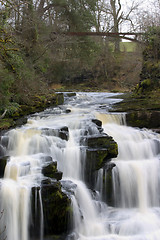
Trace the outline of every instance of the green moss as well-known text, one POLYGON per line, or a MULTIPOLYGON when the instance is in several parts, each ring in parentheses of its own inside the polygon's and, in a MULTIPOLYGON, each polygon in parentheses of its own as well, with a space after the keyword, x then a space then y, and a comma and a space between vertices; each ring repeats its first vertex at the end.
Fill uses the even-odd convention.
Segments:
POLYGON ((15 122, 14 123, 13 119, 0 119, 0 130, 5 130, 13 126, 14 126, 15 122))
POLYGON ((146 88, 151 86, 151 79, 145 79, 141 84, 142 88, 146 88))

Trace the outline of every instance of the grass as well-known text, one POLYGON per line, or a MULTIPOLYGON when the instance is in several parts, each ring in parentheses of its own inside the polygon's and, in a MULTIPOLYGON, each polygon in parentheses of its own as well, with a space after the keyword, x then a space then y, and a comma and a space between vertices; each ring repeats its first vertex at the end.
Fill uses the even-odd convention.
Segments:
MULTIPOLYGON (((137 45, 137 43, 133 42, 120 42, 120 51, 123 52, 135 52, 137 45)), ((114 43, 110 43, 110 48, 111 46, 112 51, 114 51, 114 43)))

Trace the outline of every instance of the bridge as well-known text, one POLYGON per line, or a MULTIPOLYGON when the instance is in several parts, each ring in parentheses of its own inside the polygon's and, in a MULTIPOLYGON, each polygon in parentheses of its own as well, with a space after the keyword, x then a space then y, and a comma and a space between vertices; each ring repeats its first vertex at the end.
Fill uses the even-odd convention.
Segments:
POLYGON ((108 32, 66 32, 68 33, 64 33, 68 36, 103 36, 116 38, 120 38, 131 41, 140 43, 142 42, 138 40, 137 37, 146 34, 144 33, 140 33, 142 32, 137 33, 129 32, 131 33, 127 32, 114 33, 108 32), (134 38, 129 37, 131 36, 134 36, 134 38))

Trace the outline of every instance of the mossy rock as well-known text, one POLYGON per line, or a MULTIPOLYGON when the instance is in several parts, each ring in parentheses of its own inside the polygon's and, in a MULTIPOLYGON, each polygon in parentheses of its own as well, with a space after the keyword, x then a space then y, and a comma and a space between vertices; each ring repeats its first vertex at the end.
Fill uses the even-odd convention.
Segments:
POLYGON ((69 92, 71 93, 66 93, 67 98, 68 97, 71 97, 76 96, 76 93, 74 92, 69 92))
POLYGON ((51 184, 49 185, 43 185, 41 190, 42 196, 43 205, 44 217, 44 223, 45 227, 44 230, 46 235, 51 234, 60 234, 68 232, 70 230, 69 221, 72 211, 71 205, 71 201, 66 194, 61 191, 60 185, 51 184))
POLYGON ((41 187, 33 187, 32 190, 32 199, 31 203, 32 213, 32 219, 30 229, 30 234, 33 239, 35 238, 39 238, 40 236, 40 225, 41 213, 40 199, 39 197, 41 193, 43 210, 44 228, 44 237, 47 236, 59 235, 67 233, 71 228, 70 221, 70 217, 72 213, 71 202, 71 201, 66 194, 62 192, 60 182, 53 182, 49 179, 45 179, 41 187))
POLYGON ((0 130, 6 130, 16 125, 15 124, 15 123, 13 119, 3 118, 5 119, 0 119, 0 130))
POLYGON ((57 180, 61 180, 62 179, 62 175, 63 173, 57 170, 57 162, 51 162, 53 163, 49 163, 47 166, 43 167, 42 172, 44 175, 45 176, 51 178, 53 178, 57 180))
POLYGON ((62 105, 64 102, 64 97, 63 93, 59 93, 57 94, 56 95, 56 105, 62 105))
POLYGON ((129 126, 142 128, 146 127, 145 128, 153 129, 160 128, 160 111, 137 111, 135 112, 131 112, 126 115, 126 121, 129 126))
POLYGON ((88 146, 88 147, 86 150, 85 172, 84 174, 85 176, 85 180, 89 187, 93 187, 95 183, 95 179, 97 178, 97 171, 102 168, 104 168, 106 164, 108 164, 111 160, 113 158, 117 157, 118 153, 118 147, 117 143, 113 140, 113 138, 107 135, 102 135, 95 137, 91 137, 87 138, 88 146))
MULTIPOLYGON (((89 148, 89 151, 92 151, 92 149, 98 153, 99 151, 99 156, 101 156, 101 152, 100 150, 106 151, 107 154, 104 159, 108 159, 117 157, 118 153, 118 146, 116 142, 115 142, 111 136, 105 135, 99 135, 101 136, 93 137, 88 137, 87 140, 87 144, 89 148)), ((102 164, 97 164, 100 165, 102 164)))

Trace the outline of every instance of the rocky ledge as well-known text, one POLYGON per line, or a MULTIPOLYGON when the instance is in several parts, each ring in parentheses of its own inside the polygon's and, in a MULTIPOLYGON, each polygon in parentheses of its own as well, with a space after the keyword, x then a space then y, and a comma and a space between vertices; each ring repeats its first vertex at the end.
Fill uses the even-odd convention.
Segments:
POLYGON ((34 96, 30 102, 32 102, 28 105, 26 104, 22 104, 18 107, 12 112, 8 112, 8 110, 3 118, 0 118, 0 131, 10 129, 8 128, 14 127, 25 124, 27 121, 27 115, 42 111, 48 107, 53 106, 62 105, 64 102, 64 98, 63 93, 52 93, 54 94, 50 94, 47 96, 34 96))

